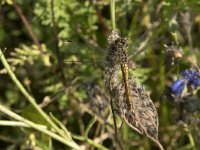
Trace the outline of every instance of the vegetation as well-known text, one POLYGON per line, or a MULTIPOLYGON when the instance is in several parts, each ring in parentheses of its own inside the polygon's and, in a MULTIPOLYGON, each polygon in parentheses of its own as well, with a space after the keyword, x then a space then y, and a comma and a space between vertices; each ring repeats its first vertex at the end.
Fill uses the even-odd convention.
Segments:
POLYGON ((200 52, 199 48, 200 22, 200 2, 196 0, 181 0, 177 1, 171 0, 160 1, 156 0, 152 1, 130 0, 125 1, 119 0, 98 0, 94 1, 86 0, 37 0, 33 1, 13 0, 0 0, 0 91, 0 148, 12 150, 19 149, 92 149, 126 149, 166 149, 195 150, 200 149, 200 73, 199 64, 200 52), (112 31, 116 31, 123 37, 129 37, 129 78, 134 96, 133 104, 141 102, 141 106, 137 106, 138 111, 134 112, 129 110, 131 115, 120 113, 124 108, 115 104, 129 105, 124 101, 123 81, 120 76, 117 80, 121 82, 117 85, 118 94, 116 94, 112 87, 107 85, 113 78, 109 79, 109 67, 105 60, 109 47, 108 38, 112 31), (143 114, 139 114, 140 107, 149 116, 146 120, 143 114), (134 113, 139 113, 138 119, 133 117, 134 113), (158 21, 160 25, 154 26, 158 21), (142 49, 137 54, 138 49, 142 49))

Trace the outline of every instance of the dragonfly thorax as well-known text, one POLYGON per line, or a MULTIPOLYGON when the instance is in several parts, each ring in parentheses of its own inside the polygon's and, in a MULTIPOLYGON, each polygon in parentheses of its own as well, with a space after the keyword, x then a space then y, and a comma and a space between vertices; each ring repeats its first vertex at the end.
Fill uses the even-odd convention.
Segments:
POLYGON ((124 37, 121 37, 117 39, 116 42, 116 52, 117 50, 116 54, 117 53, 120 64, 123 64, 128 62, 127 58, 128 58, 127 54, 128 42, 128 38, 124 37))
POLYGON ((108 37, 109 49, 106 59, 107 61, 110 65, 110 66, 114 66, 118 64, 123 64, 128 62, 127 59, 127 54, 128 42, 128 38, 124 37, 120 37, 117 32, 112 32, 110 36, 108 37))

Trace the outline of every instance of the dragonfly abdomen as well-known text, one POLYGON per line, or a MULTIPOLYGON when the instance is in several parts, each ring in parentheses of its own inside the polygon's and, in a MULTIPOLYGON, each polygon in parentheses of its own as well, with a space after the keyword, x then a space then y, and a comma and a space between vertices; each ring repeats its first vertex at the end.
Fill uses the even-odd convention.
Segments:
POLYGON ((121 63, 121 69, 124 83, 125 87, 125 91, 127 100, 128 108, 130 110, 133 108, 132 103, 132 99, 130 87, 129 80, 128 70, 128 66, 127 63, 123 63, 122 65, 121 63))

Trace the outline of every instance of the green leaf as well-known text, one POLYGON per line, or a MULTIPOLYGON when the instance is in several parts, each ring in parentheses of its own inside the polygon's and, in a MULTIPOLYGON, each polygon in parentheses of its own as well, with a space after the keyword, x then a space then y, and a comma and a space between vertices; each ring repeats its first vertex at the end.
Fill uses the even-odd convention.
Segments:
POLYGON ((22 116, 27 119, 32 121, 32 122, 48 126, 49 125, 45 120, 38 112, 39 111, 36 111, 32 105, 29 105, 27 106, 23 109, 22 116))

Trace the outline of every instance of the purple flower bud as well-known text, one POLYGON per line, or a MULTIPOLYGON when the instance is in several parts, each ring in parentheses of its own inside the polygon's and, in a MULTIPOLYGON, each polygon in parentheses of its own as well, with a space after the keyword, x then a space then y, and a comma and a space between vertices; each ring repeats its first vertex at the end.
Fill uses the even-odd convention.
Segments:
POLYGON ((200 82, 200 77, 199 73, 195 71, 195 70, 191 68, 192 69, 188 69, 182 72, 181 73, 182 79, 178 79, 172 84, 171 89, 173 93, 177 96, 180 96, 181 95, 184 88, 186 86, 190 83, 194 88, 195 89, 199 86, 200 82))
POLYGON ((191 68, 192 69, 188 69, 182 72, 181 74, 184 79, 188 81, 188 83, 191 83, 194 87, 195 90, 199 84, 199 73, 195 71, 195 70, 191 68))
POLYGON ((182 80, 178 79, 172 84, 171 88, 172 92, 177 96, 180 96, 184 88, 187 84, 187 80, 182 80))

